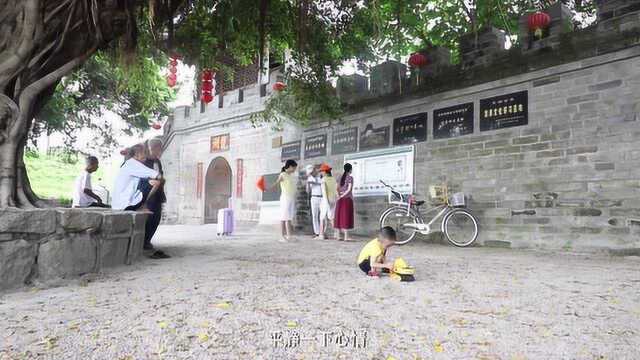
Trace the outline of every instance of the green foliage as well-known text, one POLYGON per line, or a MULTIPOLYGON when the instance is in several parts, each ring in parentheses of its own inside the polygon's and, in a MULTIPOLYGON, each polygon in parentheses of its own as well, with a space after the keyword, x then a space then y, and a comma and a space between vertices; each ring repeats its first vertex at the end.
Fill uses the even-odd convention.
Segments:
POLYGON ((65 78, 59 83, 52 98, 37 115, 30 137, 34 142, 40 134, 50 134, 57 132, 64 134, 65 148, 73 150, 79 130, 87 128, 98 134, 94 147, 99 153, 106 154, 118 146, 112 126, 100 118, 107 111, 114 112, 123 119, 128 127, 123 130, 128 134, 148 129, 151 122, 169 114, 168 102, 174 98, 173 91, 167 86, 166 81, 161 75, 163 59, 152 57, 149 49, 142 41, 138 56, 133 57, 131 62, 125 63, 114 51, 101 51, 89 59, 82 67, 65 78))

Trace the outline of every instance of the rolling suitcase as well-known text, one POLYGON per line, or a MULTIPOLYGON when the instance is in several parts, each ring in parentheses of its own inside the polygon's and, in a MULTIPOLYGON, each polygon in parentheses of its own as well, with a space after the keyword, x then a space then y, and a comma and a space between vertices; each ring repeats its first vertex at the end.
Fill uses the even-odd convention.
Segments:
POLYGON ((230 208, 219 209, 217 216, 218 221, 217 222, 217 232, 218 236, 225 235, 232 235, 234 228, 234 221, 233 210, 230 208))

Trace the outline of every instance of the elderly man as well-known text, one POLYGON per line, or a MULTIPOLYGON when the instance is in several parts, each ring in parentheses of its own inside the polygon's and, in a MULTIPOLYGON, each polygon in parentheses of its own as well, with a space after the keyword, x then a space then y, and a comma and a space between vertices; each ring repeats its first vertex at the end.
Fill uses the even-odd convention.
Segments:
MULTIPOLYGON (((146 231, 144 245, 144 250, 150 250, 154 249, 151 241, 160 223, 162 214, 162 204, 166 202, 166 196, 164 190, 164 185, 158 191, 153 199, 150 199, 147 204, 147 209, 153 213, 148 219, 146 225, 146 231)), ((146 142, 147 157, 144 163, 147 167, 153 169, 163 175, 162 165, 160 160, 163 150, 163 143, 161 139, 157 138, 152 138, 146 142)), ((155 258, 167 258, 170 256, 159 250, 150 257, 155 258)))

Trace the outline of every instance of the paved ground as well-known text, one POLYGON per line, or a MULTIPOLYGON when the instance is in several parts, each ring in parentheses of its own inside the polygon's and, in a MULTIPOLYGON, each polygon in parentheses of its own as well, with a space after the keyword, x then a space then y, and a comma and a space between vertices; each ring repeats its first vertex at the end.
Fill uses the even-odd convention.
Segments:
POLYGON ((75 280, 56 288, 24 290, 0 296, 0 359, 42 358, 52 359, 390 359, 640 359, 640 259, 475 248, 465 249, 419 244, 393 249, 391 256, 401 255, 418 268, 416 283, 399 283, 388 278, 376 279, 364 277, 353 263, 361 243, 316 242, 306 238, 290 244, 278 244, 273 236, 260 235, 255 229, 229 238, 216 239, 213 227, 173 227, 162 227, 158 243, 175 257, 168 260, 147 260, 133 266, 116 269, 87 282, 75 280))

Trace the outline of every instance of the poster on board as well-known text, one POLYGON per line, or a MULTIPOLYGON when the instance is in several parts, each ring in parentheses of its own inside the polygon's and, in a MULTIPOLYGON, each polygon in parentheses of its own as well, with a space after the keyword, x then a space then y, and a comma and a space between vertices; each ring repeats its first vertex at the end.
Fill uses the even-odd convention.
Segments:
POLYGON ((357 197, 387 195, 386 189, 380 182, 380 180, 396 188, 397 191, 405 194, 409 194, 413 192, 414 180, 414 146, 404 146, 387 149, 383 149, 353 154, 345 155, 344 162, 352 164, 353 168, 352 176, 354 180, 353 195, 357 197))

